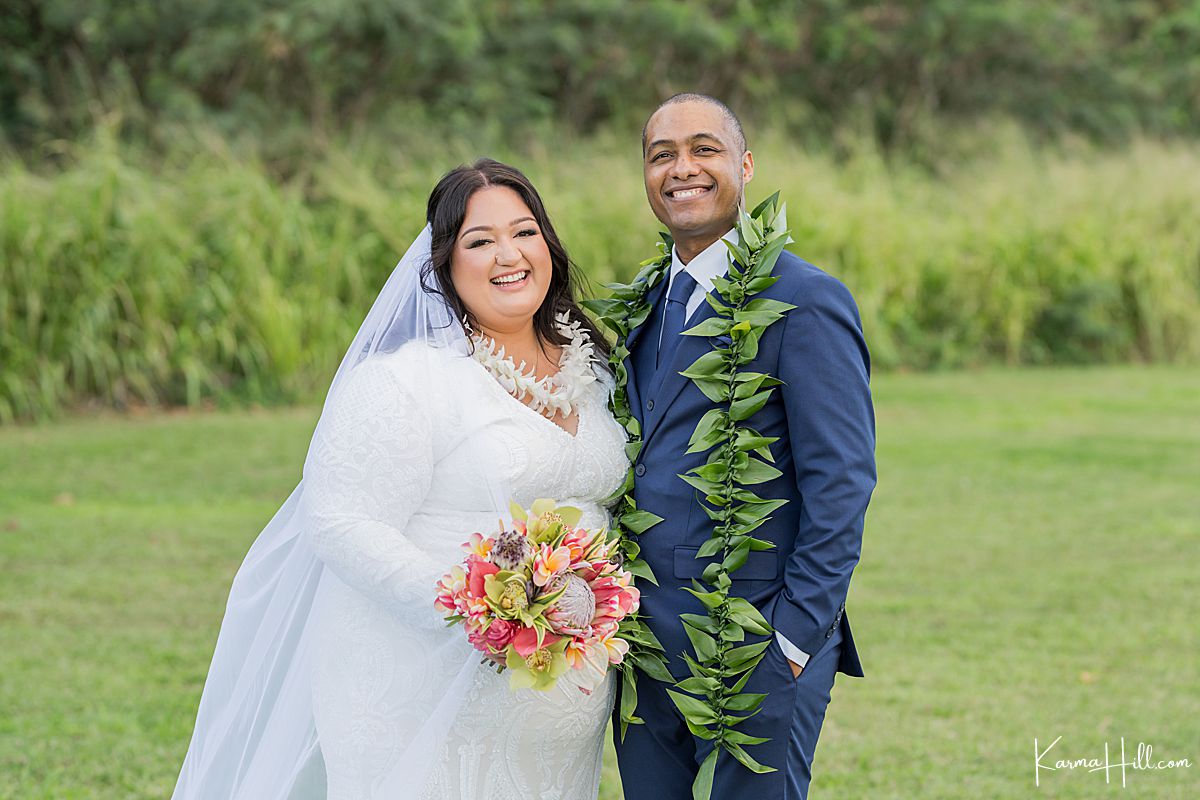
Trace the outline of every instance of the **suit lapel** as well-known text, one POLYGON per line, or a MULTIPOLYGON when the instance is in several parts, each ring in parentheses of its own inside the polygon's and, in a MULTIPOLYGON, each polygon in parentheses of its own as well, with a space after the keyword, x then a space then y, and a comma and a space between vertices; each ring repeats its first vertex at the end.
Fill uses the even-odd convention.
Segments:
MULTIPOLYGON (((655 432, 671 406, 690 379, 684 377, 678 373, 687 369, 698 358, 713 347, 711 338, 702 336, 683 336, 676 349, 670 364, 662 366, 665 372, 659 385, 653 395, 655 406, 643 424, 643 441, 648 442, 655 432)), ((685 331, 714 316, 716 312, 705 300, 685 325, 685 331)))

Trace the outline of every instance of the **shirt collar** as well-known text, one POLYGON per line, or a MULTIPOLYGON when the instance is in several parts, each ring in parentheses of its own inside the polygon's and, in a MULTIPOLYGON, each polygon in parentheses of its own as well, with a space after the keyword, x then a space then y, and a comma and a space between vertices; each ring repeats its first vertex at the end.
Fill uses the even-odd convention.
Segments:
MULTIPOLYGON (((706 293, 713 291, 713 281, 727 272, 729 264, 729 251, 726 245, 719 239, 685 265, 680 261, 676 247, 672 247, 672 261, 670 273, 672 279, 680 272, 686 270, 689 274, 706 293)), ((738 242, 737 229, 732 229, 720 238, 738 242)))

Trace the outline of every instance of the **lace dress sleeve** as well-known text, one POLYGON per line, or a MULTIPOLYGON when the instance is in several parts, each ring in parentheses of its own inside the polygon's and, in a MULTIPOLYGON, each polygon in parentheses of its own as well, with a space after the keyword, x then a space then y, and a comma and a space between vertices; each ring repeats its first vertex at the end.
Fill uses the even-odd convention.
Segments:
POLYGON ((446 565, 438 565, 406 536, 406 524, 429 492, 434 464, 433 431, 429 410, 402 389, 391 365, 368 362, 358 367, 338 396, 335 407, 327 410, 313 443, 304 476, 307 534, 315 553, 339 579, 395 612, 411 611, 414 600, 432 593, 433 585, 446 565))

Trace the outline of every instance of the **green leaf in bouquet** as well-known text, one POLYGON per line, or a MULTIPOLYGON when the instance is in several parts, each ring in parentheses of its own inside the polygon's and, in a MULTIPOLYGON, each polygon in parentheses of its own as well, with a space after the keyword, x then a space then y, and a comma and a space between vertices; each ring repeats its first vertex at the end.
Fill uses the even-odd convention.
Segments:
POLYGON ((659 585, 657 579, 648 563, 644 559, 636 558, 625 563, 623 568, 635 576, 646 580, 656 586, 659 585))
POLYGON ((638 695, 635 675, 632 668, 622 669, 622 680, 620 708, 620 735, 623 743, 629 724, 644 724, 644 721, 635 715, 638 695))
POLYGON ((661 658, 655 658, 645 654, 632 654, 630 657, 636 666, 643 672, 656 680, 667 683, 674 683, 674 679, 669 672, 661 658))

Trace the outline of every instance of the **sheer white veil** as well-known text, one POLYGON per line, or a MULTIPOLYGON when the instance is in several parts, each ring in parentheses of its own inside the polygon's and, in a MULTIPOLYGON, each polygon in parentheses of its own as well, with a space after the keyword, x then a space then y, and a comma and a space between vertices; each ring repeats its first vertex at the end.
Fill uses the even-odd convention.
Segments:
MULTIPOLYGON (((303 478, 251 547, 235 577, 199 707, 193 735, 172 800, 296 800, 325 797, 325 774, 314 721, 309 650, 314 606, 325 570, 304 534, 303 478)), ((322 421, 336 404, 349 374, 365 362, 414 341, 467 354, 470 341, 442 296, 425 288, 437 280, 429 270, 431 231, 426 225, 395 268, 343 358, 326 398, 322 421)), ((465 683, 479 659, 475 658, 463 667, 414 743, 402 756, 392 776, 379 787, 380 797, 408 799, 417 795, 434 748, 443 739, 465 692, 465 683)), ((491 486, 497 509, 507 508, 501 486, 491 486)), ((320 435, 322 420, 318 421, 314 440, 320 435)))

